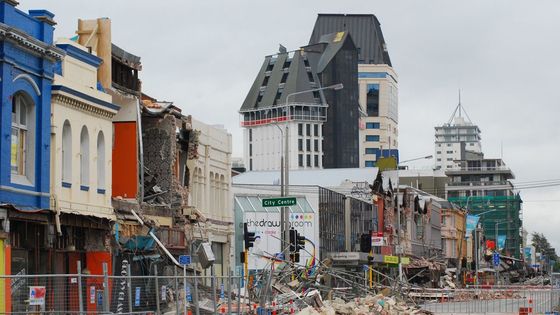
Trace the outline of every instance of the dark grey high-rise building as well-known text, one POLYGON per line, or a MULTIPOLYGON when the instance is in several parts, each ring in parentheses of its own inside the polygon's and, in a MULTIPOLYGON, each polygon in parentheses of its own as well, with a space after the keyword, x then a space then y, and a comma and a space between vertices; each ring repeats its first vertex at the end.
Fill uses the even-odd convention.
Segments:
POLYGON ((394 156, 399 159, 398 142, 398 77, 392 65, 379 21, 374 14, 319 14, 316 21, 309 43, 314 44, 319 43, 324 35, 336 32, 347 32, 355 44, 358 54, 358 68, 359 100, 361 115, 359 119, 359 167, 374 167, 380 157, 394 156))
POLYGON ((354 43, 346 31, 323 35, 317 42, 294 51, 288 52, 283 49, 278 54, 267 56, 240 110, 242 118, 241 124, 245 129, 244 140, 244 161, 249 170, 271 170, 280 168, 280 160, 283 138, 287 132, 290 168, 345 168, 358 167, 359 163, 358 122, 359 124, 357 59, 358 55, 354 43), (316 89, 342 83, 344 89, 338 90, 312 91, 316 89))
POLYGON ((348 32, 352 38, 358 51, 358 63, 363 64, 384 64, 392 66, 381 29, 380 23, 374 14, 319 14, 316 21, 309 43, 310 44, 318 43, 323 35, 343 31, 348 32))

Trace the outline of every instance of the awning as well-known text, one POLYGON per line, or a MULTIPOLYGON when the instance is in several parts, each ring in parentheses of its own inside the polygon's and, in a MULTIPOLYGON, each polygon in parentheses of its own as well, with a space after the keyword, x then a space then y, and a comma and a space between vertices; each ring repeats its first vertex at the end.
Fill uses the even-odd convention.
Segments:
POLYGON ((58 208, 61 213, 65 213, 78 215, 89 216, 100 218, 107 219, 111 221, 116 221, 116 217, 114 211, 112 207, 108 207, 96 206, 95 205, 78 203, 59 200, 58 203, 58 208))

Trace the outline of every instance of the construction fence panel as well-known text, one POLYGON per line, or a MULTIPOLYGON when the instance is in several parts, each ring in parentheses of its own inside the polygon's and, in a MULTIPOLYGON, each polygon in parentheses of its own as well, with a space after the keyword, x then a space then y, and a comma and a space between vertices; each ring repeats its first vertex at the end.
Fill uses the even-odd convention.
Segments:
MULTIPOLYGON (((227 313, 230 304, 235 306, 239 303, 238 294, 241 282, 238 276, 184 276, 180 274, 176 276, 121 276, 70 274, 48 274, 46 275, 0 275, 0 314, 26 314, 44 312, 51 314, 98 314, 102 313, 123 314, 162 314, 166 313, 177 314, 195 313, 197 304, 201 313, 206 313, 217 311, 227 313)), ((236 311, 232 306, 232 312, 236 311)))
POLYGON ((529 287, 515 287, 454 289, 455 290, 427 289, 411 290, 408 294, 414 301, 424 309, 439 314, 487 314, 491 313, 510 314, 538 314, 553 313, 559 311, 560 299, 560 290, 549 286, 533 288, 529 287))

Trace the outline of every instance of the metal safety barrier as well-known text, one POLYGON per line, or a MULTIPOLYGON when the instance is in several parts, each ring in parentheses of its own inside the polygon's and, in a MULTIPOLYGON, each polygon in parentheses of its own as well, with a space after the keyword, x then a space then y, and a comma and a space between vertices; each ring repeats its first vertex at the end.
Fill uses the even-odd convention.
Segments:
POLYGON ((413 289, 408 292, 408 297, 413 300, 424 309, 439 314, 555 314, 560 304, 560 289, 552 287, 540 287, 502 286, 498 288, 478 288, 456 289, 444 290, 446 289, 413 289))
POLYGON ((239 313, 242 303, 242 276, 216 276, 188 275, 175 268, 173 275, 157 275, 157 269, 154 268, 154 274, 147 276, 134 276, 129 272, 122 276, 113 276, 104 271, 104 275, 72 274, 14 275, 0 275, 0 314, 162 314, 226 314, 239 313))

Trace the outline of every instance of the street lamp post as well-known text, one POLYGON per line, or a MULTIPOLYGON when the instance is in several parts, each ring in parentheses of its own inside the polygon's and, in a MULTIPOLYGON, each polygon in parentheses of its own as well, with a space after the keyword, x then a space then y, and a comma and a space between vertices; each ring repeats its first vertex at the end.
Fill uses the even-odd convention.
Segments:
MULTIPOLYGON (((285 197, 289 195, 289 128, 286 123, 285 129, 285 133, 281 133, 284 138, 284 151, 281 158, 281 195, 285 197)), ((285 246, 289 243, 289 214, 288 207, 281 207, 281 249, 283 249, 284 257, 287 261, 289 257, 289 246, 285 246)), ((343 88, 343 84, 339 83, 334 85, 291 93, 286 96, 285 105, 286 115, 289 115, 289 98, 295 95, 330 89, 335 90, 340 90, 343 88)), ((276 126, 281 130, 281 129, 277 124, 276 126)))
POLYGON ((398 253, 396 248, 395 250, 399 258, 398 268, 399 270, 399 281, 403 282, 403 275, 402 262, 401 264, 403 249, 401 243, 401 236, 400 238, 401 230, 401 209, 398 203, 399 187, 399 169, 402 164, 413 161, 433 158, 432 155, 425 156, 411 159, 402 161, 397 164, 396 174, 397 180, 396 184, 397 198, 397 224, 398 228, 397 233, 397 237, 398 253))

